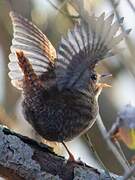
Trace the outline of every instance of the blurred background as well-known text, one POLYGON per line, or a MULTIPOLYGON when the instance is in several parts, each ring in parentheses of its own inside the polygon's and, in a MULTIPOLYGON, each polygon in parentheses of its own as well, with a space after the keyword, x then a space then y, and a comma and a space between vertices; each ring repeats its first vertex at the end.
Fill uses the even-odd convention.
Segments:
MULTIPOLYGON (((75 18, 78 14, 73 7, 75 7, 77 0, 22 0, 0 0, 0 123, 5 125, 22 134, 38 139, 31 127, 23 118, 21 111, 21 103, 20 92, 11 85, 8 75, 8 63, 9 61, 8 56, 10 52, 10 48, 13 32, 10 18, 9 17, 9 11, 12 9, 32 21, 45 33, 56 49, 60 40, 61 36, 66 34, 67 30, 74 25, 75 18)), ((111 73, 113 77, 106 79, 106 82, 112 85, 112 88, 105 89, 100 96, 99 100, 100 114, 107 129, 109 130, 116 119, 118 110, 124 105, 130 103, 135 104, 135 38, 135 0, 123 0, 119 1, 109 0, 85 0, 85 6, 91 13, 95 12, 98 15, 105 11, 107 16, 114 12, 118 21, 120 17, 124 17, 124 25, 121 30, 125 31, 127 29, 132 28, 131 32, 119 46, 122 49, 117 56, 104 60, 98 65, 97 70, 100 73, 111 73)), ((89 130, 89 135, 94 146, 99 156, 107 168, 112 172, 118 174, 122 174, 123 170, 121 166, 116 159, 116 158, 109 149, 107 145, 104 141, 96 124, 89 130)), ((100 166, 92 155, 85 137, 77 138, 71 142, 67 143, 69 148, 76 158, 81 158, 81 160, 95 167, 99 167, 100 166)), ((134 152, 134 151, 129 150, 125 145, 121 144, 123 150, 129 162, 134 152)), ((64 153, 64 149, 60 146, 57 151, 59 151, 59 154, 64 153)))

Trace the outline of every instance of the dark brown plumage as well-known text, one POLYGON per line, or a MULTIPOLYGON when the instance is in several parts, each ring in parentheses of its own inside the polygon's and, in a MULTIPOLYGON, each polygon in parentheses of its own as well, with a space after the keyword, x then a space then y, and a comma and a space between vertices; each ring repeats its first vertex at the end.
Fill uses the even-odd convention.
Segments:
POLYGON ((68 33, 66 38, 62 38, 57 53, 52 45, 44 34, 33 24, 21 16, 14 12, 11 12, 10 15, 13 23, 14 35, 11 48, 11 53, 9 56, 10 61, 9 66, 10 71, 9 75, 11 79, 12 84, 23 92, 23 101, 22 105, 25 118, 43 138, 47 139, 47 140, 60 142, 69 141, 87 131, 95 121, 98 111, 98 104, 97 100, 101 90, 101 88, 107 85, 98 83, 100 77, 94 70, 96 64, 104 58, 113 54, 113 47, 121 41, 123 37, 123 34, 116 36, 119 26, 117 23, 112 23, 113 19, 113 14, 104 20, 104 12, 100 17, 90 16, 81 19, 79 23, 71 30, 68 33))

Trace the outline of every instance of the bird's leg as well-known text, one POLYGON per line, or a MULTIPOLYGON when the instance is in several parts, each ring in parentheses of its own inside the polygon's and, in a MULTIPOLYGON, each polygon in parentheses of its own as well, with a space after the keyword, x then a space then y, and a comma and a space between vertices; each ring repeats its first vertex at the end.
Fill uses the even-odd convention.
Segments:
POLYGON ((68 161, 75 161, 75 159, 73 155, 69 150, 65 143, 63 141, 62 143, 68 153, 69 156, 68 161))

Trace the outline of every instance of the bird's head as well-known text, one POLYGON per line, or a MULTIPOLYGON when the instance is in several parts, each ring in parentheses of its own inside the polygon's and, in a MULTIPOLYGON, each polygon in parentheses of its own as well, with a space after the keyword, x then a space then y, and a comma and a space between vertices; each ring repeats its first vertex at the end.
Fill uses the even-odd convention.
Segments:
POLYGON ((108 77, 112 76, 112 75, 107 73, 105 74, 99 74, 95 71, 94 70, 91 74, 90 79, 90 83, 93 87, 94 89, 95 95, 98 99, 98 97, 100 94, 103 88, 108 88, 112 86, 106 83, 102 82, 102 80, 108 77))

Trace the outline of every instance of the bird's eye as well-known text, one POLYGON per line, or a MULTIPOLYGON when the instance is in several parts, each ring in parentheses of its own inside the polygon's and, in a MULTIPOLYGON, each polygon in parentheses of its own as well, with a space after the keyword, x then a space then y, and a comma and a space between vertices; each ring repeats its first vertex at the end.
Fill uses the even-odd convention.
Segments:
POLYGON ((91 79, 96 81, 97 79, 97 75, 96 74, 92 74, 91 77, 91 79))

